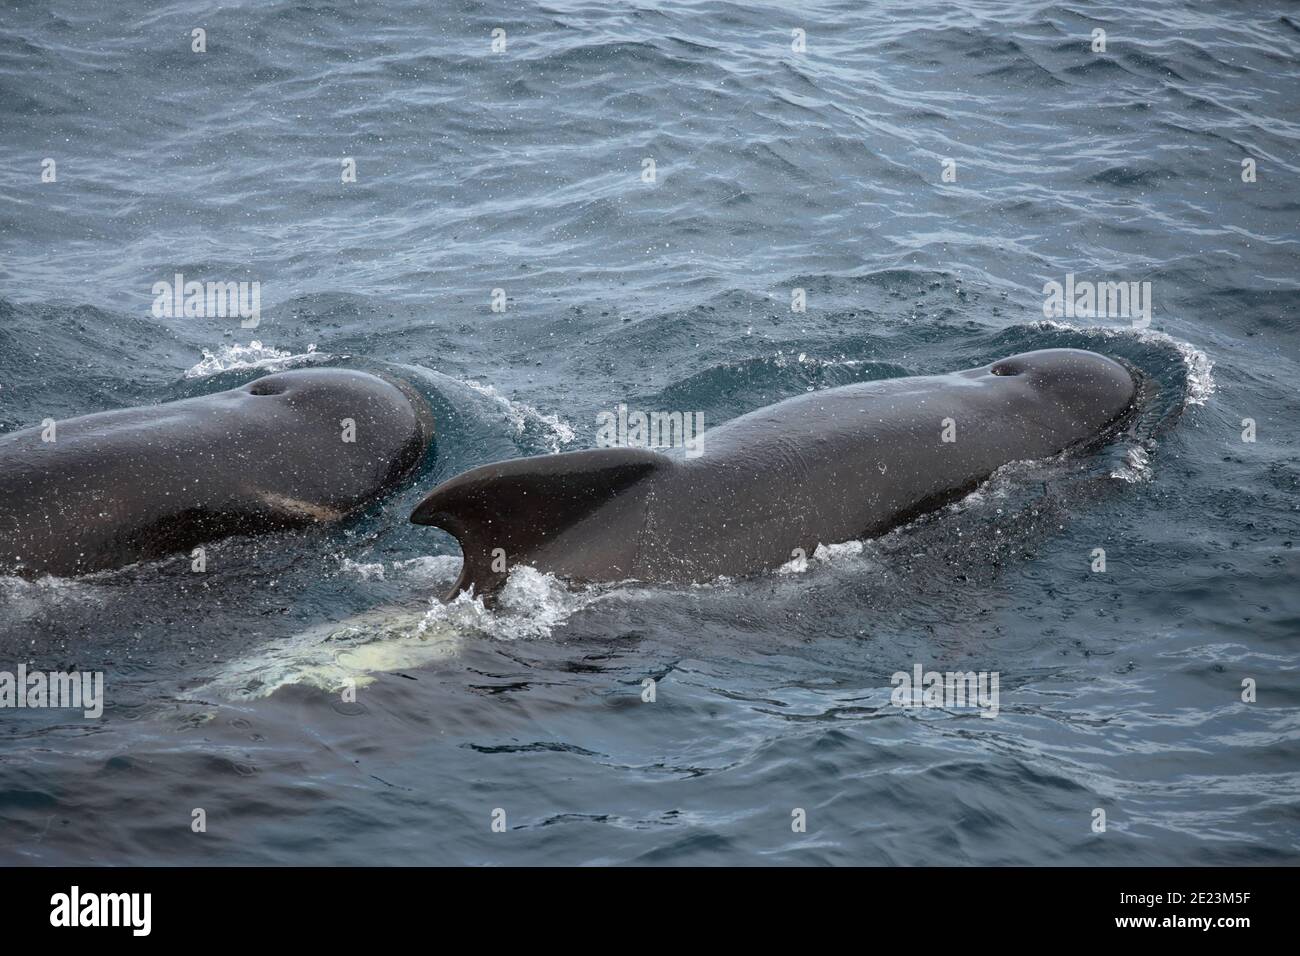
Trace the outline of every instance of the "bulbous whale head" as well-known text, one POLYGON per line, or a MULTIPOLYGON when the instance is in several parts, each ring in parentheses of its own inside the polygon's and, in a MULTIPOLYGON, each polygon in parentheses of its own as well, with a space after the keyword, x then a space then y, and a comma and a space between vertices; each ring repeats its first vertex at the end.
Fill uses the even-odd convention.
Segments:
POLYGON ((221 446, 231 447, 231 453, 254 456, 261 484, 295 499, 333 501, 345 509, 373 496, 377 488, 389 486, 414 465, 433 439, 432 415, 423 399, 405 382, 351 369, 322 368, 282 371, 261 377, 239 388, 202 397, 195 403, 229 414, 208 418, 214 425, 220 421, 221 446))
POLYGON ((188 549, 223 537, 340 521, 370 503, 414 469, 433 442, 433 415, 426 402, 407 383, 356 370, 329 368, 278 372, 238 388, 159 405, 121 409, 0 435, 0 573, 71 575, 111 568, 188 549))
POLYGON ((1138 393, 1137 383, 1132 372, 1118 361, 1091 351, 1075 349, 1046 349, 1012 355, 972 371, 980 376, 993 376, 1000 380, 994 387, 1019 391, 1030 390, 1044 415, 1077 435, 1077 441, 1093 437, 1124 416, 1134 403, 1138 393))

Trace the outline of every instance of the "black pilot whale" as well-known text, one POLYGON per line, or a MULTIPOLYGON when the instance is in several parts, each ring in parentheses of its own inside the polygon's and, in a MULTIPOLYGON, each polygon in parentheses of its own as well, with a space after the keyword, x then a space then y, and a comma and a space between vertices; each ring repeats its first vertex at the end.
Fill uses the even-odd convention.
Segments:
POLYGON ((964 495, 1001 466, 1016 460, 1044 458, 1098 440, 1124 420, 1136 402, 1137 383, 1127 367, 1112 359, 1084 350, 1052 349, 1014 355, 985 366, 942 375, 873 381, 806 394, 749 413, 703 434, 701 457, 677 459, 643 449, 611 448, 504 461, 476 468, 438 485, 411 513, 413 523, 441 527, 459 539, 465 563, 449 597, 467 589, 489 596, 503 585, 510 567, 521 564, 577 581, 699 582, 780 567, 800 548, 810 555, 817 546, 876 535, 964 495))
POLYGON ((0 573, 71 575, 117 567, 187 549, 229 535, 337 522, 356 512, 413 470, 433 440, 433 414, 423 399, 407 384, 357 370, 331 368, 288 371, 264 376, 240 388, 164 404, 109 411, 55 423, 52 431, 38 427, 0 435, 0 573))

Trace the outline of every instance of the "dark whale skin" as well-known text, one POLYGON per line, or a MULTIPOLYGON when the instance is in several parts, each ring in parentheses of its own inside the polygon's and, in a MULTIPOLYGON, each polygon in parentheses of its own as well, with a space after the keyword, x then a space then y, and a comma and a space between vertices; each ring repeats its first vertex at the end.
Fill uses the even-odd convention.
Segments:
POLYGON ((169 403, 92 414, 56 423, 53 443, 43 441, 40 427, 0 435, 0 574, 68 576, 109 569, 182 551, 228 536, 339 522, 400 481, 421 458, 433 438, 432 415, 422 399, 406 386, 365 372, 342 369, 310 369, 270 374, 239 388, 169 403), (355 442, 344 442, 344 419, 355 422, 355 442))
POLYGON ((672 458, 648 450, 615 448, 505 461, 476 468, 439 485, 413 510, 412 522, 442 527, 460 540, 466 564, 450 596, 472 587, 478 595, 499 589, 511 566, 521 563, 580 582, 635 580, 679 584, 747 574, 784 565, 798 550, 876 535, 962 496, 1010 461, 1043 458, 1097 440, 1128 415, 1139 393, 1133 373, 1117 361, 1086 350, 1056 349, 1017 354, 985 366, 942 375, 873 381, 801 395, 755 411, 704 433, 699 458, 672 458), (948 418, 956 440, 942 440, 948 418))

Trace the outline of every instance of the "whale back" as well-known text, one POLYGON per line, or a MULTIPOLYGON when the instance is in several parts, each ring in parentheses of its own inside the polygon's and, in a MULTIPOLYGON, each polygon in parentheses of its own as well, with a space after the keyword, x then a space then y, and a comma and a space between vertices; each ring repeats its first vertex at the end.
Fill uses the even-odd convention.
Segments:
POLYGON ((1092 352, 1060 349, 1018 354, 984 366, 941 375, 889 379, 799 395, 732 420, 699 435, 698 456, 675 459, 636 449, 611 449, 505 462, 481 467, 435 489, 411 519, 450 530, 465 548, 465 567, 451 594, 472 586, 480 596, 499 588, 515 563, 584 581, 640 580, 667 583, 696 583, 776 568, 823 545, 875 536, 963 496, 1008 462, 1042 458, 1099 441, 1125 421, 1137 397, 1136 379, 1122 364, 1092 352))

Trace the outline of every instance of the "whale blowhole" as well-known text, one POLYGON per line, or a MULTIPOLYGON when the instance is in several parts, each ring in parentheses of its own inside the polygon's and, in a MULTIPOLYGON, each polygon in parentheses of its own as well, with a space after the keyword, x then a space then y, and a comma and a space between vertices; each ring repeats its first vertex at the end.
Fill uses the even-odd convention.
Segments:
POLYGON ((249 394, 256 396, 272 396, 282 394, 288 389, 283 381, 278 379, 273 380, 267 379, 262 379, 252 383, 249 387, 249 394))

